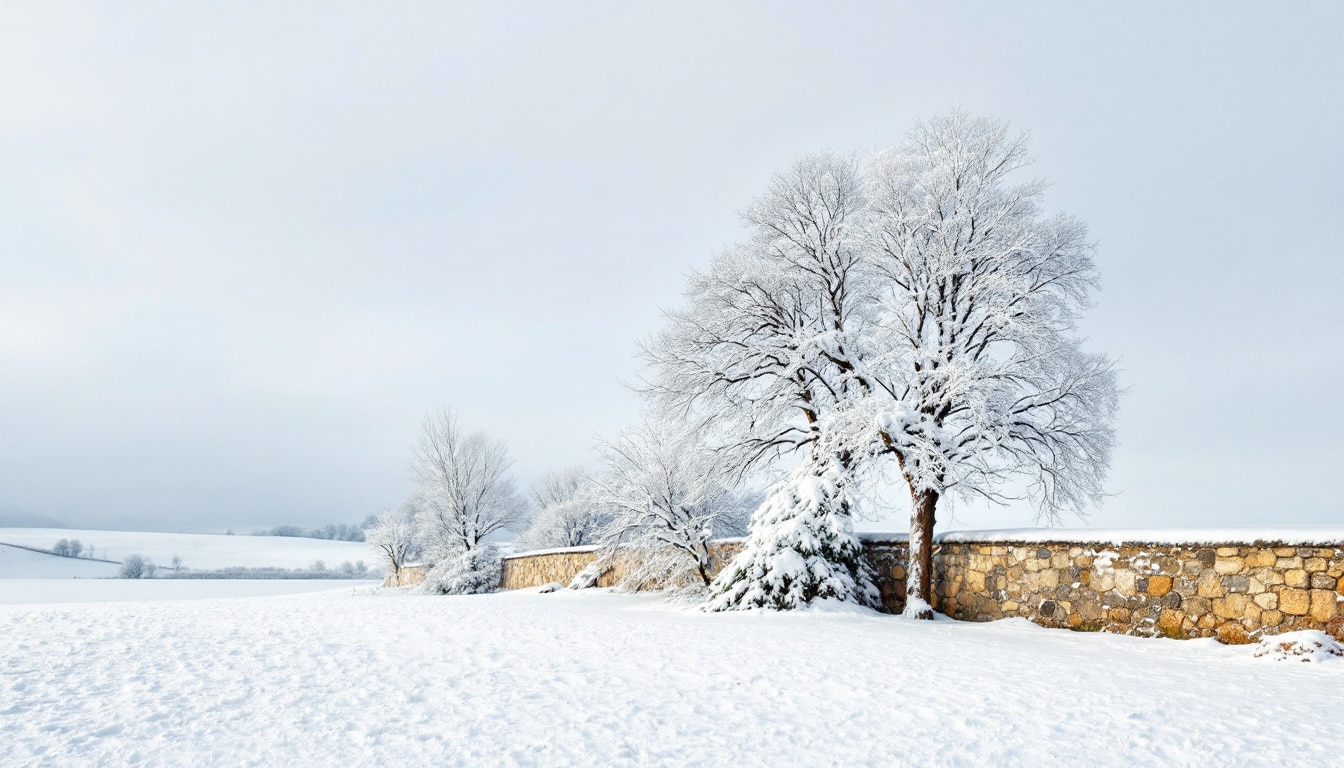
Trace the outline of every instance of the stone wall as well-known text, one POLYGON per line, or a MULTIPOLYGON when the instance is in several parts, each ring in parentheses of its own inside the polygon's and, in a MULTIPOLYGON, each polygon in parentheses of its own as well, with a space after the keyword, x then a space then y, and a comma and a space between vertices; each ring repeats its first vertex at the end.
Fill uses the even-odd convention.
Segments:
MULTIPOLYGON (((1344 544, 1304 546, 1267 542, 1208 545, 1131 542, 1114 544, 1072 541, 957 541, 953 533, 934 546, 934 608, 961 620, 985 621, 1018 616, 1048 627, 1179 638, 1216 637, 1225 642, 1247 642, 1261 635, 1303 629, 1322 629, 1344 640, 1344 544)), ((501 588, 515 589, 567 582, 595 559, 594 548, 577 548, 505 557, 501 588)), ((864 547, 880 590, 883 610, 895 613, 904 609, 907 551, 904 539, 865 536, 864 547)), ((742 547, 732 540, 714 543, 712 570, 716 574, 742 547)), ((402 583, 416 583, 424 578, 419 568, 403 568, 402 583)), ((599 586, 611 586, 620 579, 620 566, 599 579, 599 586)))
POLYGON ((1217 637, 1225 642, 1246 642, 1260 635, 1303 629, 1322 629, 1344 638, 1344 547, 1228 543, 1220 546, 1129 543, 1116 546, 1070 542, 1020 543, 956 543, 943 541, 935 556, 935 609, 959 619, 981 621, 1020 616, 1045 626, 1174 638, 1217 637))

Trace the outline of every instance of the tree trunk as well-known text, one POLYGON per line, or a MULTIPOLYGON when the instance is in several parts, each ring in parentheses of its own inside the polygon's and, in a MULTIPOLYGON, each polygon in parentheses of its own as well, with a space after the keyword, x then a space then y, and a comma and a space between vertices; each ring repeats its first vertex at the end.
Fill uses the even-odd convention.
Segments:
POLYGON ((912 492, 912 508, 907 569, 906 604, 904 615, 910 618, 925 620, 934 618, 931 603, 931 589, 933 572, 932 555, 936 508, 939 494, 932 490, 912 492))

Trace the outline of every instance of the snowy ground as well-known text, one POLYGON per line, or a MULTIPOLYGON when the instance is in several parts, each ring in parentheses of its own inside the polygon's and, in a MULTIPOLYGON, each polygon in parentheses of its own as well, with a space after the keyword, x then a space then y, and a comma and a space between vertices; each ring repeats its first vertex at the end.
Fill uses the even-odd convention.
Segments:
POLYGON ((916 623, 865 612, 710 615, 659 603, 655 597, 565 592, 547 595, 525 592, 468 597, 424 597, 343 587, 328 592, 280 597, 0 607, 0 765, 969 765, 1338 765, 1344 750, 1344 663, 1301 664, 1252 658, 1249 648, 1040 629, 1019 620, 978 625, 948 621, 916 623))
POLYGON ((252 597, 295 594, 311 592, 329 592, 335 589, 377 585, 378 581, 291 580, 207 579, 75 579, 33 578, 33 579, 0 579, 0 605, 27 605, 65 603, 188 600, 234 597, 252 597))
MULTIPOLYGON (((117 576, 120 565, 93 560, 62 557, 0 544, 0 580, 13 578, 40 579, 87 579, 110 578, 117 576)), ((0 582, 0 590, 5 586, 0 582)))
MULTIPOLYGON (((293 537, 58 529, 26 528, 0 528, 0 544, 10 544, 49 549, 60 539, 78 539, 86 548, 93 545, 95 557, 120 562, 133 553, 152 559, 159 566, 167 566, 175 555, 181 557, 184 567, 195 570, 206 570, 233 567, 307 568, 316 560, 322 560, 327 568, 333 568, 346 561, 355 562, 362 560, 372 565, 374 559, 372 550, 362 542, 345 542, 293 537)), ((10 571, 8 562, 0 557, 0 578, 58 578, 84 574, 44 576, 45 572, 10 571)), ((44 564, 43 569, 58 569, 62 564, 44 564)), ((103 564, 113 572, 104 575, 116 575, 116 566, 103 564)))

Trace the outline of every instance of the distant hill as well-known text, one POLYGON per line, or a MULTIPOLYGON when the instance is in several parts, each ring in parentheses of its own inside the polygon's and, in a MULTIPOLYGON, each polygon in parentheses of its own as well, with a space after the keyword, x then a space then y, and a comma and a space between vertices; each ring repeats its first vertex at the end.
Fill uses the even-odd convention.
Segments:
MULTIPOLYGON (((341 563, 363 561, 374 566, 373 552, 364 543, 302 538, 245 535, 199 534, 48 528, 0 528, 0 543, 49 550, 61 539, 78 539, 94 557, 119 563, 133 553, 152 560, 160 567, 168 567, 176 554, 186 569, 212 570, 232 567, 306 569, 320 559, 328 569, 337 568, 341 563)), ((118 565, 30 552, 20 556, 13 547, 4 547, 5 552, 0 555, 0 578, 62 578, 116 575, 118 565)))

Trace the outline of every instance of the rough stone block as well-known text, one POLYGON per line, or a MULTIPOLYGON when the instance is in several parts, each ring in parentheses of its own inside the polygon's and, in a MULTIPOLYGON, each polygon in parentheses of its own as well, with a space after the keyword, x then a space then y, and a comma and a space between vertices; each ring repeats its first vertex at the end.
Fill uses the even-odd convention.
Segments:
POLYGON ((1216 549, 1216 555, 1219 557, 1226 557, 1237 556, 1240 550, 1236 547, 1221 547, 1216 549))
POLYGON ((1279 557, 1293 557, 1296 553, 1296 549, 1289 547, 1279 547, 1274 549, 1275 555, 1279 557))
POLYGON ((1312 573, 1310 583, 1311 588, 1316 589, 1333 590, 1337 581, 1324 572, 1320 573, 1312 573))
MULTIPOLYGON (((1221 575, 1235 574, 1241 572, 1245 566, 1245 562, 1243 558, 1239 557, 1225 557, 1220 555, 1215 562, 1214 567, 1215 572, 1221 575)), ((1224 550, 1219 550, 1220 554, 1224 550)))
POLYGON ((1224 576, 1221 580, 1225 588, 1228 592, 1233 592, 1248 593, 1250 578, 1243 575, 1231 575, 1224 576))
POLYGON ((1284 573, 1285 583, 1288 587, 1299 588, 1304 588, 1308 586, 1309 582, 1308 573, 1304 570, 1299 568, 1289 570, 1284 573))
POLYGON ((1279 610, 1289 615, 1306 615, 1310 609, 1310 597, 1308 591, 1301 589, 1284 589, 1279 594, 1279 610))
POLYGON ((1211 571, 1208 571, 1200 575, 1197 585, 1197 596, 1212 598, 1222 597, 1226 592, 1224 586, 1216 573, 1211 571))
POLYGON ((1242 645, 1249 644, 1252 640, 1244 627, 1238 623, 1227 623, 1218 627, 1216 631, 1216 637, 1221 643, 1232 645, 1242 645))
POLYGON ((1327 568, 1327 564, 1325 559, 1317 557, 1305 559, 1303 569, 1309 573, 1325 572, 1327 568))
POLYGON ((1114 589, 1124 596, 1130 597, 1136 595, 1136 576, 1133 571, 1125 570, 1118 570, 1113 573, 1114 589))
POLYGON ((1253 596, 1253 602, 1263 609, 1273 609, 1277 608, 1278 602, 1278 594, 1266 592, 1253 596))
POLYGON ((1303 559, 1294 555, 1289 557, 1280 557, 1276 560, 1275 567, 1280 570, 1300 569, 1303 564, 1303 559))
POLYGON ((1157 575, 1147 578, 1147 593, 1154 596, 1162 596, 1171 591, 1172 585, 1172 577, 1164 575, 1157 575))
POLYGON ((1338 610, 1335 593, 1331 591, 1321 590, 1311 590, 1310 595, 1310 614, 1313 619, 1323 624, 1327 623, 1334 618, 1338 610))
POLYGON ((1110 609, 1109 613, 1110 619, 1114 622, 1121 624, 1129 624, 1131 617, 1131 613, 1128 609, 1118 607, 1110 609))
POLYGON ((1187 615, 1197 618, 1211 612, 1211 602, 1209 598, 1205 597, 1191 597, 1185 599, 1183 603, 1184 610, 1187 615))
POLYGON ((1269 567, 1275 565, 1276 557, 1272 550, 1264 549, 1257 549, 1250 552, 1245 558, 1245 562, 1248 567, 1269 567))
POLYGON ((1280 611, 1274 610, 1263 610, 1261 616, 1261 625, 1264 627, 1275 627, 1282 623, 1283 615, 1280 611))
POLYGON ((1255 574, 1256 577, 1268 586, 1280 585, 1284 583, 1283 573, 1273 568, 1259 569, 1255 574))
POLYGON ((1158 619, 1158 626, 1168 637, 1179 636, 1185 616, 1180 611, 1169 609, 1163 609, 1160 613, 1158 619))
POLYGON ((1069 567, 1070 559, 1067 552, 1060 552, 1052 555, 1050 559, 1051 567, 1055 569, 1064 569, 1069 567))
POLYGON ((1247 582, 1245 591, 1249 594, 1254 595, 1265 593, 1267 588, 1260 580, 1254 577, 1247 577, 1247 582))
POLYGON ((1221 598, 1217 598, 1212 601, 1212 610, 1216 616, 1226 619, 1238 619, 1243 617, 1246 607, 1250 602, 1246 595, 1233 593, 1221 598))

